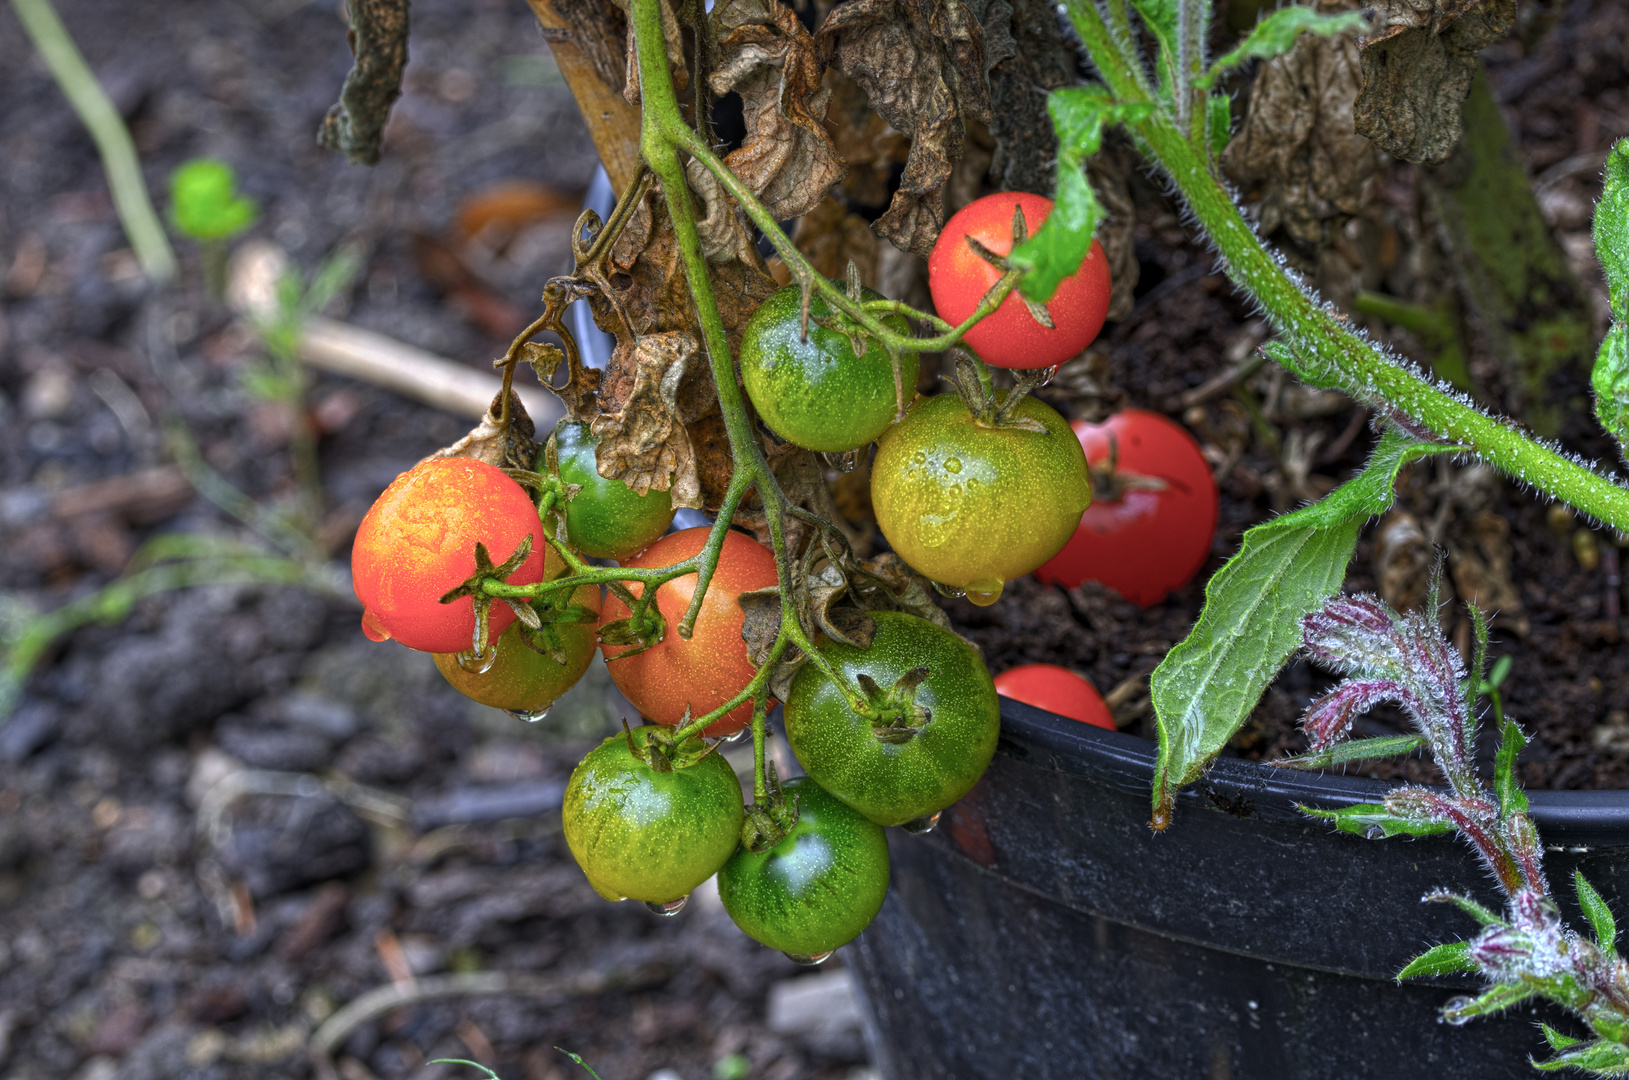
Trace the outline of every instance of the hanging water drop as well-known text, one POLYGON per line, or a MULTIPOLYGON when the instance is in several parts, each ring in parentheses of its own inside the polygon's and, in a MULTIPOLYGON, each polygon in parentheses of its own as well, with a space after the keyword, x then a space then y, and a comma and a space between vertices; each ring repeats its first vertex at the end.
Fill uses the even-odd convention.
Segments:
POLYGON ((785 953, 788 958, 798 964, 806 966, 817 966, 833 955, 834 949, 815 954, 807 954, 785 953))
POLYGON ((497 650, 496 645, 489 645, 486 651, 478 656, 472 651, 466 651, 455 654, 455 659, 459 667, 466 672, 477 675, 485 673, 491 669, 497 658, 497 650))
POLYGON ((900 827, 910 833, 919 835, 931 832, 936 828, 942 815, 941 811, 903 823, 900 827))
POLYGON ((664 902, 645 902, 645 906, 654 913, 663 917, 672 917, 678 915, 684 908, 688 900, 688 894, 675 900, 664 902))
POLYGON ((968 584, 965 596, 968 601, 978 606, 991 606, 999 600, 1004 590, 1004 582, 994 579, 987 579, 968 584))
POLYGON ((511 716, 518 720, 528 723, 533 723, 543 720, 549 713, 552 703, 535 710, 520 710, 508 709, 504 710, 511 716))

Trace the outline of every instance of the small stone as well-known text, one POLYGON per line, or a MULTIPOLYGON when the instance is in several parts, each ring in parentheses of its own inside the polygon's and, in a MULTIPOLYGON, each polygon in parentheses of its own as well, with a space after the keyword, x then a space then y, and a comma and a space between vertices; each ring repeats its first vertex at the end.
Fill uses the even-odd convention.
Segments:
POLYGON ((840 969, 780 981, 771 986, 768 993, 767 1026, 776 1034, 795 1037, 814 1053, 842 1061, 864 1061, 865 1055, 860 1027, 861 1013, 851 971, 840 969))

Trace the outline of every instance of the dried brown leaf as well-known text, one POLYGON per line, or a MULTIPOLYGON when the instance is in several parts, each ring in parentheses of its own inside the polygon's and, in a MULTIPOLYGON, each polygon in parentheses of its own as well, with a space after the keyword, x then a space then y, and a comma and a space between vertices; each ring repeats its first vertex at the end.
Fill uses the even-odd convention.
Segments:
POLYGON ((740 593, 737 600, 744 613, 741 635, 746 644, 748 660, 755 666, 760 666, 767 661, 780 632, 782 619, 781 598, 778 585, 740 593))
POLYGON ((878 242, 865 219, 850 212, 834 198, 828 197, 800 218, 792 237, 793 242, 820 274, 829 279, 842 280, 851 259, 857 268, 863 283, 870 284, 877 281, 878 242))
MULTIPOLYGON (((662 0, 661 9, 663 31, 669 66, 675 87, 683 91, 689 84, 689 71, 685 55, 682 29, 669 1, 662 0)), ((627 19, 626 44, 624 61, 625 81, 622 89, 623 97, 630 105, 640 104, 640 96, 635 37, 631 19, 627 19)), ((629 0, 612 0, 626 18, 629 8, 629 0)))
POLYGON ((851 587, 856 601, 869 610, 886 610, 907 612, 926 619, 946 629, 951 629, 948 618, 933 600, 925 579, 910 567, 894 552, 884 552, 869 560, 857 561, 850 564, 851 587))
POLYGON ((685 168, 689 186, 702 200, 702 211, 696 222, 703 255, 709 262, 717 264, 733 262, 754 263, 759 257, 744 213, 727 194, 717 179, 699 160, 692 159, 685 168))
POLYGON ((630 347, 619 342, 608 367, 619 377, 613 383, 609 378, 600 399, 601 415, 591 423, 591 433, 597 441, 597 470, 602 477, 621 480, 641 496, 651 490, 669 490, 675 507, 700 507, 701 497, 694 452, 679 412, 678 397, 687 369, 699 350, 691 335, 678 331, 645 335, 630 347))
POLYGON ((518 396, 510 391, 510 422, 507 429, 500 425, 499 418, 502 402, 502 393, 494 397, 486 413, 476 427, 456 442, 435 452, 431 457, 458 457, 479 460, 498 468, 532 469, 536 462, 539 445, 535 440, 536 429, 518 396))
POLYGON ((743 145, 729 154, 724 162, 764 203, 777 219, 796 217, 813 208, 844 175, 844 165, 824 124, 832 92, 822 84, 823 65, 817 56, 815 42, 793 11, 777 3, 748 0, 716 7, 712 19, 719 38, 719 60, 709 82, 715 93, 737 92, 743 100, 747 135, 743 145))
POLYGON ((832 129, 837 152, 848 168, 841 186, 843 200, 851 207, 864 207, 881 213, 890 198, 889 185, 893 171, 907 160, 911 141, 871 109, 868 96, 861 86, 834 68, 826 68, 822 82, 833 94, 827 110, 828 122, 832 129))
POLYGON ((1374 194, 1382 158, 1369 139, 1353 131, 1353 103, 1362 83, 1355 40, 1349 37, 1331 38, 1304 33, 1289 52, 1263 64, 1253 86, 1245 121, 1222 155, 1223 169, 1256 201, 1261 229, 1270 234, 1282 226, 1298 241, 1315 246, 1324 242, 1328 221, 1360 212, 1374 194))
POLYGON ((1518 0, 1382 0, 1374 5, 1373 32, 1361 42, 1362 91, 1353 110, 1356 130, 1392 156, 1416 163, 1438 163, 1445 160, 1462 133, 1461 106, 1468 93, 1480 51, 1506 34, 1516 20, 1518 0))
POLYGON ((867 91, 872 109, 912 141, 900 185, 886 213, 874 225, 876 232, 898 247, 926 256, 945 221, 941 193, 964 149, 966 117, 990 121, 981 27, 962 0, 849 0, 832 9, 817 34, 823 56, 867 91))

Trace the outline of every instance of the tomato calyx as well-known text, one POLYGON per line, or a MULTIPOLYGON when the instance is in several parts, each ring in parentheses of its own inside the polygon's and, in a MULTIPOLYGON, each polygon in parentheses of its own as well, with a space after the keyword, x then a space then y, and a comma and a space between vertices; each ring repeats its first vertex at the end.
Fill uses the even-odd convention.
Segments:
POLYGON ((754 854, 765 852, 779 845, 795 828, 799 819, 799 806, 797 798, 787 799, 773 761, 765 761, 765 798, 747 807, 741 833, 741 846, 754 854))
POLYGON ((646 605, 642 613, 636 612, 625 618, 607 623, 600 627, 599 637, 602 644, 625 649, 614 656, 607 656, 606 662, 610 663, 639 654, 661 643, 666 633, 666 623, 654 601, 646 605))
MULTIPOLYGON (((496 598, 484 591, 483 584, 488 580, 503 582, 518 571, 530 555, 533 544, 531 534, 523 538, 513 554, 501 564, 494 565, 484 543, 476 541, 474 555, 475 571, 467 580, 439 597, 439 603, 445 605, 467 596, 473 598, 475 625, 470 652, 456 654, 461 667, 477 673, 490 667, 496 648, 489 644, 489 615, 492 604, 496 598), (469 665, 484 663, 484 667, 477 668, 469 665)), ((525 601, 505 597, 505 601, 520 620, 530 626, 539 618, 525 601)))
POLYGON ((917 689, 930 673, 929 667, 918 666, 905 671, 889 690, 884 690, 866 673, 857 673, 856 680, 867 703, 865 714, 870 720, 873 735, 882 742, 897 745, 909 742, 932 720, 932 711, 914 700, 917 689))
POLYGON ((1019 405, 1037 386, 1042 385, 1044 376, 1041 372, 1020 374, 1015 379, 1014 388, 1004 391, 997 391, 987 385, 979 363, 962 353, 958 353, 952 383, 978 426, 995 429, 1014 429, 1047 435, 1047 428, 1037 419, 1017 415, 1019 405))
POLYGON ((630 755, 658 774, 667 774, 693 766, 716 751, 718 744, 709 744, 695 736, 678 740, 666 728, 647 728, 644 740, 636 740, 625 717, 622 724, 630 755))
POLYGON ((1112 430, 1107 433, 1109 448, 1108 456, 1103 462, 1095 464, 1088 462, 1088 469, 1094 502, 1118 502, 1130 491, 1160 492, 1167 490, 1170 484, 1162 478, 1125 471, 1118 469, 1119 451, 1119 440, 1112 430))
POLYGON ((520 635, 523 642, 535 652, 548 656, 558 664, 568 663, 568 651, 558 629, 560 625, 598 622, 598 613, 569 601, 572 590, 562 589, 527 603, 511 604, 522 626, 520 635))
MULTIPOLYGON (((980 258, 1005 275, 1015 270, 1008 257, 996 254, 970 234, 963 237, 971 250, 980 258)), ((1032 299, 1016 290, 1011 294, 1018 296, 1037 323, 1049 330, 1056 328, 1049 310, 1045 304, 1032 299)), ((1021 205, 1015 205, 1012 223, 1012 249, 1015 249, 1028 240, 1027 222, 1021 205)), ((999 280, 986 294, 986 298, 1001 286, 999 280)))

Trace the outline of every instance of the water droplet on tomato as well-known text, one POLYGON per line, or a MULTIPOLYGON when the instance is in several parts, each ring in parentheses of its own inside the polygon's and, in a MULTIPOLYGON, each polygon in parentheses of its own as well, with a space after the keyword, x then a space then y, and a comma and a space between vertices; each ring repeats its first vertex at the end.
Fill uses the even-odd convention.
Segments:
POLYGON ((944 466, 945 470, 953 474, 959 474, 962 468, 962 464, 958 457, 947 457, 944 462, 944 466))
POLYGON ((819 965, 833 955, 834 949, 815 954, 784 953, 790 960, 801 965, 810 966, 819 965))
POLYGON ((645 906, 654 913, 663 917, 673 917, 680 913, 686 905, 688 900, 688 895, 665 903, 657 902, 645 902, 645 906))
POLYGON ((978 606, 990 606, 997 602, 1003 593, 1004 583, 998 580, 990 579, 986 580, 970 583, 966 591, 966 598, 972 603, 978 606))
POLYGON ((903 823, 900 827, 911 834, 925 834, 934 830, 939 822, 942 815, 942 810, 929 815, 903 823))
POLYGON ((542 720, 548 715, 550 708, 548 704, 539 709, 533 710, 504 710, 511 716, 518 720, 529 723, 534 723, 542 720))
POLYGON ((466 651, 455 654, 455 660, 461 669, 472 674, 483 674, 490 670, 495 662, 497 655, 497 649, 495 645, 489 645, 486 651, 482 654, 478 655, 471 651, 466 651))
POLYGON ((913 460, 918 464, 924 464, 927 460, 927 456, 925 452, 918 450, 913 455, 913 460))
POLYGON ((962 488, 960 484, 954 484, 948 489, 948 493, 953 497, 960 497, 962 494, 962 488))

